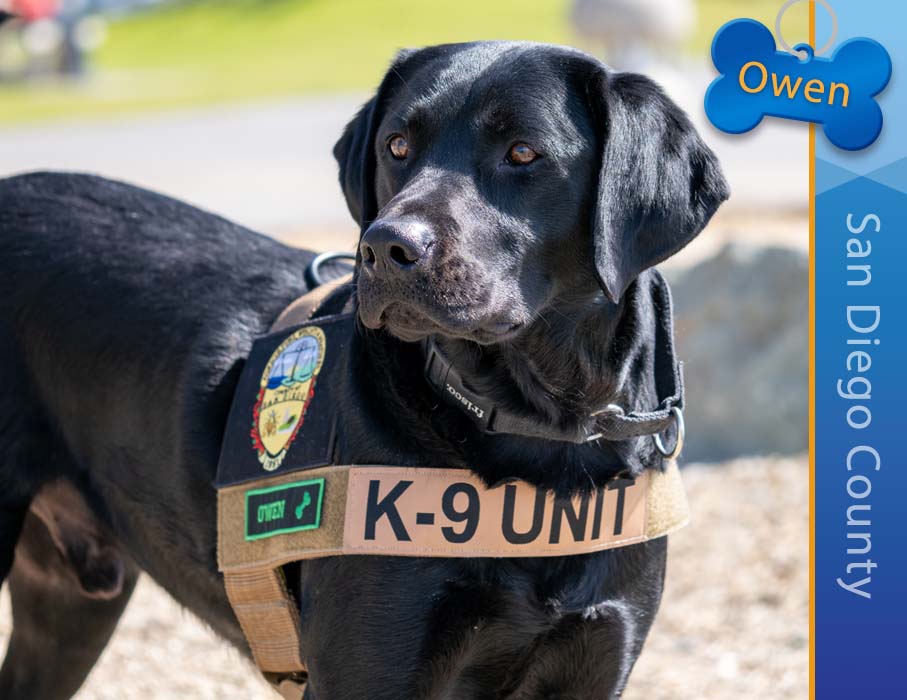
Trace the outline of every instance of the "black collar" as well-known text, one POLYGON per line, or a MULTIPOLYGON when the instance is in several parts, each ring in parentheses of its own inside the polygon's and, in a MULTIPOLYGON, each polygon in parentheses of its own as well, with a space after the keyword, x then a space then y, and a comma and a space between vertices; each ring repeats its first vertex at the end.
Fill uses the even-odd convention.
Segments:
POLYGON ((446 402, 465 412, 485 434, 508 434, 580 444, 599 440, 618 441, 650 435, 654 437, 656 446, 663 456, 674 458, 679 454, 684 435, 682 366, 675 357, 673 334, 673 314, 670 291, 660 274, 654 301, 658 308, 655 341, 655 381, 659 404, 653 410, 625 412, 622 407, 612 404, 589 413, 595 428, 587 433, 581 426, 571 430, 544 423, 536 417, 516 413, 496 404, 488 397, 478 393, 467 386, 457 370, 431 337, 422 344, 426 355, 425 374, 427 381, 446 402), (676 430, 674 447, 668 451, 662 444, 661 434, 673 426, 676 430))
MULTIPOLYGON (((654 367, 656 388, 659 404, 651 411, 625 412, 622 407, 612 404, 592 412, 589 417, 594 420, 594 430, 587 432, 581 427, 567 430, 541 422, 538 418, 512 412, 467 387, 456 369, 430 336, 422 343, 426 358, 425 376, 431 386, 445 401, 463 411, 486 434, 508 434, 580 444, 604 439, 613 442, 652 435, 658 451, 667 458, 677 458, 682 448, 684 437, 682 364, 677 361, 674 349, 672 300, 669 287, 661 274, 655 273, 657 283, 653 299, 656 309, 655 358, 654 367), (663 446, 661 434, 673 428, 673 448, 669 450, 663 446)), ((345 284, 333 292, 313 313, 313 317, 351 309, 352 285, 345 284)), ((321 266, 338 258, 355 258, 347 254, 330 253, 316 256, 306 270, 306 278, 311 288, 325 283, 318 271, 321 266)))

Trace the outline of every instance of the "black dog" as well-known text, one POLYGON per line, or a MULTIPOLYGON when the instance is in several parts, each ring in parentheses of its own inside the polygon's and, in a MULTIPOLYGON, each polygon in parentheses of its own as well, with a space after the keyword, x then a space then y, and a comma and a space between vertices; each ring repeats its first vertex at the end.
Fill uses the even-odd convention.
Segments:
MULTIPOLYGON (((700 231, 729 192, 715 158, 677 107, 647 78, 614 72, 577 51, 533 44, 478 43, 404 52, 335 147, 346 202, 363 231, 357 266, 358 331, 345 359, 336 463, 469 467, 490 484, 515 476, 566 493, 601 485, 623 470, 659 469, 663 464, 649 437, 587 444, 481 432, 462 411, 442 403, 424 378, 421 339, 431 334, 471 388, 547 430, 595 431, 594 409, 613 403, 638 411, 657 405, 655 327, 666 309, 654 300, 660 281, 648 268, 678 251, 700 231)), ((312 257, 165 197, 94 177, 37 173, 0 181, 0 578, 8 576, 16 623, 0 678, 0 697, 51 700, 73 695, 107 642, 141 569, 228 640, 247 652, 216 567, 214 473, 231 396, 251 343, 305 287, 302 272, 312 257)), ((294 581, 301 612, 302 653, 311 671, 307 699, 395 698, 613 698, 620 695, 659 604, 667 545, 664 539, 590 555, 543 559, 465 560, 346 556, 301 563, 294 581)))

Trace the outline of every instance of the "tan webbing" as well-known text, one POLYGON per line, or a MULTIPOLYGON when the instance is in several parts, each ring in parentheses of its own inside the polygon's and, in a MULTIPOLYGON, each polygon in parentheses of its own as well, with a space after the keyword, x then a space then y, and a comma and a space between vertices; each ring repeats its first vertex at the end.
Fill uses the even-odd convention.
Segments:
POLYGON ((621 492, 613 486, 586 497, 556 504, 553 494, 543 492, 544 503, 539 518, 533 515, 538 490, 526 482, 515 482, 488 490, 470 470, 381 466, 331 466, 262 479, 254 482, 218 490, 218 559, 220 569, 226 573, 245 572, 312 558, 356 554, 433 557, 536 557, 572 555, 620 547, 665 535, 687 524, 688 509, 677 465, 671 461, 664 472, 645 472, 621 492), (320 523, 316 529, 282 530, 267 535, 247 534, 247 518, 255 520, 256 512, 247 513, 246 492, 273 489, 324 478, 320 523), (463 515, 469 502, 468 491, 473 492, 477 507, 472 530, 466 534, 469 519, 463 515), (382 505, 369 519, 366 504, 382 505), (448 518, 445 512, 445 494, 450 498, 447 507, 458 519, 448 518), (507 531, 524 537, 519 543, 508 539, 507 531), (571 522, 582 522, 579 534, 571 528, 571 522))
POLYGON ((355 554, 443 557, 537 557, 570 555, 616 548, 664 536, 688 523, 688 508, 676 462, 669 462, 665 472, 645 472, 631 485, 616 482, 588 497, 556 502, 553 496, 521 481, 489 489, 469 470, 378 466, 332 466, 272 477, 218 491, 218 562, 226 581, 228 595, 260 669, 274 672, 304 671, 300 650, 298 611, 284 581, 281 566, 290 562, 319 557, 355 554), (315 527, 250 535, 249 522, 264 516, 248 504, 249 491, 273 493, 278 500, 286 487, 324 479, 318 502, 320 518, 315 527), (463 518, 470 504, 475 506, 473 517, 463 518), (366 510, 368 502, 374 507, 370 517, 366 510))
POLYGON ((294 640, 298 633, 299 623, 298 610, 287 590, 283 572, 280 568, 258 568, 232 573, 225 580, 228 595, 247 640, 255 640, 256 661, 262 671, 280 672, 305 668, 300 656, 299 645, 294 640))
POLYGON ((273 332, 309 321, 327 298, 340 287, 349 283, 352 279, 352 273, 334 280, 324 283, 297 299, 282 311, 270 329, 273 332))

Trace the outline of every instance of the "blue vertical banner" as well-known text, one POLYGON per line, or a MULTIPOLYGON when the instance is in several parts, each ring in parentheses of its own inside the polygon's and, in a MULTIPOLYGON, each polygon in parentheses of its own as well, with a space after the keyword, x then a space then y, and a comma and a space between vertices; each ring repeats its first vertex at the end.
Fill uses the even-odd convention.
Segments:
POLYGON ((875 97, 884 119, 877 140, 858 151, 841 148, 816 126, 814 160, 814 358, 814 573, 814 697, 823 700, 907 698, 907 445, 907 153, 907 77, 900 72, 907 63, 907 4, 901 0, 831 0, 816 5, 816 44, 821 45, 834 35, 833 51, 858 38, 869 38, 884 47, 891 58, 891 75, 886 88, 875 97))

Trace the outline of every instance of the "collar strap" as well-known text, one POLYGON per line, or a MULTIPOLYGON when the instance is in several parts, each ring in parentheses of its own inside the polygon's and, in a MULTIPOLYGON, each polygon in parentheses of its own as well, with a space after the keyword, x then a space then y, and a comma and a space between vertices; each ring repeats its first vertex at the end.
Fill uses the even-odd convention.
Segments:
POLYGON ((589 417, 594 420, 594 430, 586 432, 581 428, 566 429, 544 423, 536 418, 513 412, 469 388, 432 336, 423 345, 426 357, 425 374, 427 381, 446 402, 458 408, 471 418, 482 431, 488 434, 511 434, 580 444, 597 440, 618 441, 649 435, 653 436, 657 448, 664 457, 676 458, 681 450, 684 436, 682 363, 677 361, 674 348, 672 302, 668 285, 660 274, 655 273, 656 284, 653 290, 653 302, 656 308, 656 322, 654 352, 655 384, 660 403, 652 410, 627 412, 619 406, 612 404, 592 412, 589 417), (673 425, 676 429, 675 444, 669 451, 664 445, 660 436, 673 425))

